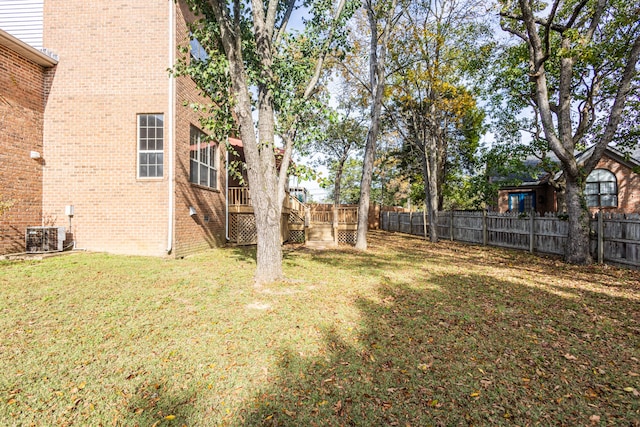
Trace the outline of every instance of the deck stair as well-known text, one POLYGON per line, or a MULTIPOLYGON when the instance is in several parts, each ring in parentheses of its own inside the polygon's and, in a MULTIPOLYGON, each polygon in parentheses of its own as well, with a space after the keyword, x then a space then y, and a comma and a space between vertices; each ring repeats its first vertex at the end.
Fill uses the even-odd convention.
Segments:
POLYGON ((330 246, 336 244, 334 236, 334 230, 332 224, 322 223, 312 223, 307 227, 306 234, 306 242, 307 246, 330 246))

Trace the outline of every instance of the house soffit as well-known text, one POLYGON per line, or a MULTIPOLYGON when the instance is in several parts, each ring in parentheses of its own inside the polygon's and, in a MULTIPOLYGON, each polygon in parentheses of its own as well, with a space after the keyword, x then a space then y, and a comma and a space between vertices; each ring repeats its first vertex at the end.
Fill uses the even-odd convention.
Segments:
POLYGON ((0 29, 0 45, 4 46, 25 58, 43 67, 52 67, 56 65, 58 61, 18 39, 6 32, 0 29))

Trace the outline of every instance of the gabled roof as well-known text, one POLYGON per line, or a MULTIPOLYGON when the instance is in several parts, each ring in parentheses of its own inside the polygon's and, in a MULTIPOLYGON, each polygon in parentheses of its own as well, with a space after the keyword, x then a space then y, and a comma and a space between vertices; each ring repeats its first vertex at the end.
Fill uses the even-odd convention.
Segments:
MULTIPOLYGON (((640 146, 630 153, 626 153, 613 146, 607 146, 604 153, 605 154, 617 162, 631 169, 635 169, 640 168, 640 146)), ((527 188, 536 187, 540 185, 548 183, 551 176, 547 173, 537 177, 522 177, 522 182, 518 185, 506 185, 500 188, 506 189, 527 188)), ((576 157, 578 164, 584 163, 594 151, 595 146, 591 146, 591 147, 577 154, 576 157)), ((562 176, 563 172, 562 169, 554 174, 554 180, 558 180, 562 176)))
MULTIPOLYGON (((635 151, 627 154, 619 150, 613 146, 607 146, 604 153, 605 153, 610 157, 620 163, 632 169, 640 166, 640 146, 635 151)), ((583 163, 592 153, 596 146, 593 146, 588 149, 577 155, 576 158, 578 164, 583 163)))
MULTIPOLYGON (((626 154, 613 146, 607 146, 603 154, 605 154, 619 163, 631 169, 638 168, 640 167, 640 147, 637 147, 633 153, 626 154)), ((578 164, 584 163, 591 155, 595 149, 595 145, 576 155, 576 160, 578 164)), ((556 180, 561 176, 563 172, 559 170, 554 177, 556 180)))

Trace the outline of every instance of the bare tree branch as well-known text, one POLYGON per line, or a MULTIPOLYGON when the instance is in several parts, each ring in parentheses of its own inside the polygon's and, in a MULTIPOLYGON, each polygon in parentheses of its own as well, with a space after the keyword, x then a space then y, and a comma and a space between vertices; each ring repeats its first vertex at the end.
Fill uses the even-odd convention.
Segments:
POLYGON ((317 60, 315 71, 306 88, 303 97, 305 99, 309 98, 312 93, 313 88, 315 88, 319 80, 324 63, 329 50, 329 48, 334 39, 335 31, 345 6, 347 0, 340 0, 334 15, 327 39, 326 39, 319 57, 317 60))
POLYGON ((594 167, 615 135, 618 126, 622 118, 622 114, 626 101, 631 89, 631 82, 637 73, 636 69, 640 56, 640 36, 637 36, 627 58, 625 68, 617 90, 615 98, 603 136, 598 142, 590 159, 586 161, 584 166, 587 171, 591 171, 594 167))
POLYGON ((276 34, 274 42, 274 46, 278 46, 283 36, 286 31, 287 26, 292 13, 295 8, 296 0, 289 0, 287 4, 287 8, 276 34))

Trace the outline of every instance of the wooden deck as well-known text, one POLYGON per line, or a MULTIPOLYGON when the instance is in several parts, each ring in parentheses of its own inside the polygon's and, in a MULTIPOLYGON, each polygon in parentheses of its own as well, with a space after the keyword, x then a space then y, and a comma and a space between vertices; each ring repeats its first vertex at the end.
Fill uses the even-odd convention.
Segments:
MULTIPOLYGON (((355 244, 355 231, 357 227, 357 216, 358 208, 354 206, 341 206, 336 209, 332 205, 318 204, 304 204, 294 197, 288 194, 283 203, 281 241, 300 243, 314 241, 332 242, 336 244, 341 243, 355 244)), ((257 237, 255 230, 255 221, 254 212, 248 187, 230 187, 228 191, 229 235, 231 241, 238 244, 255 244, 257 237)))

